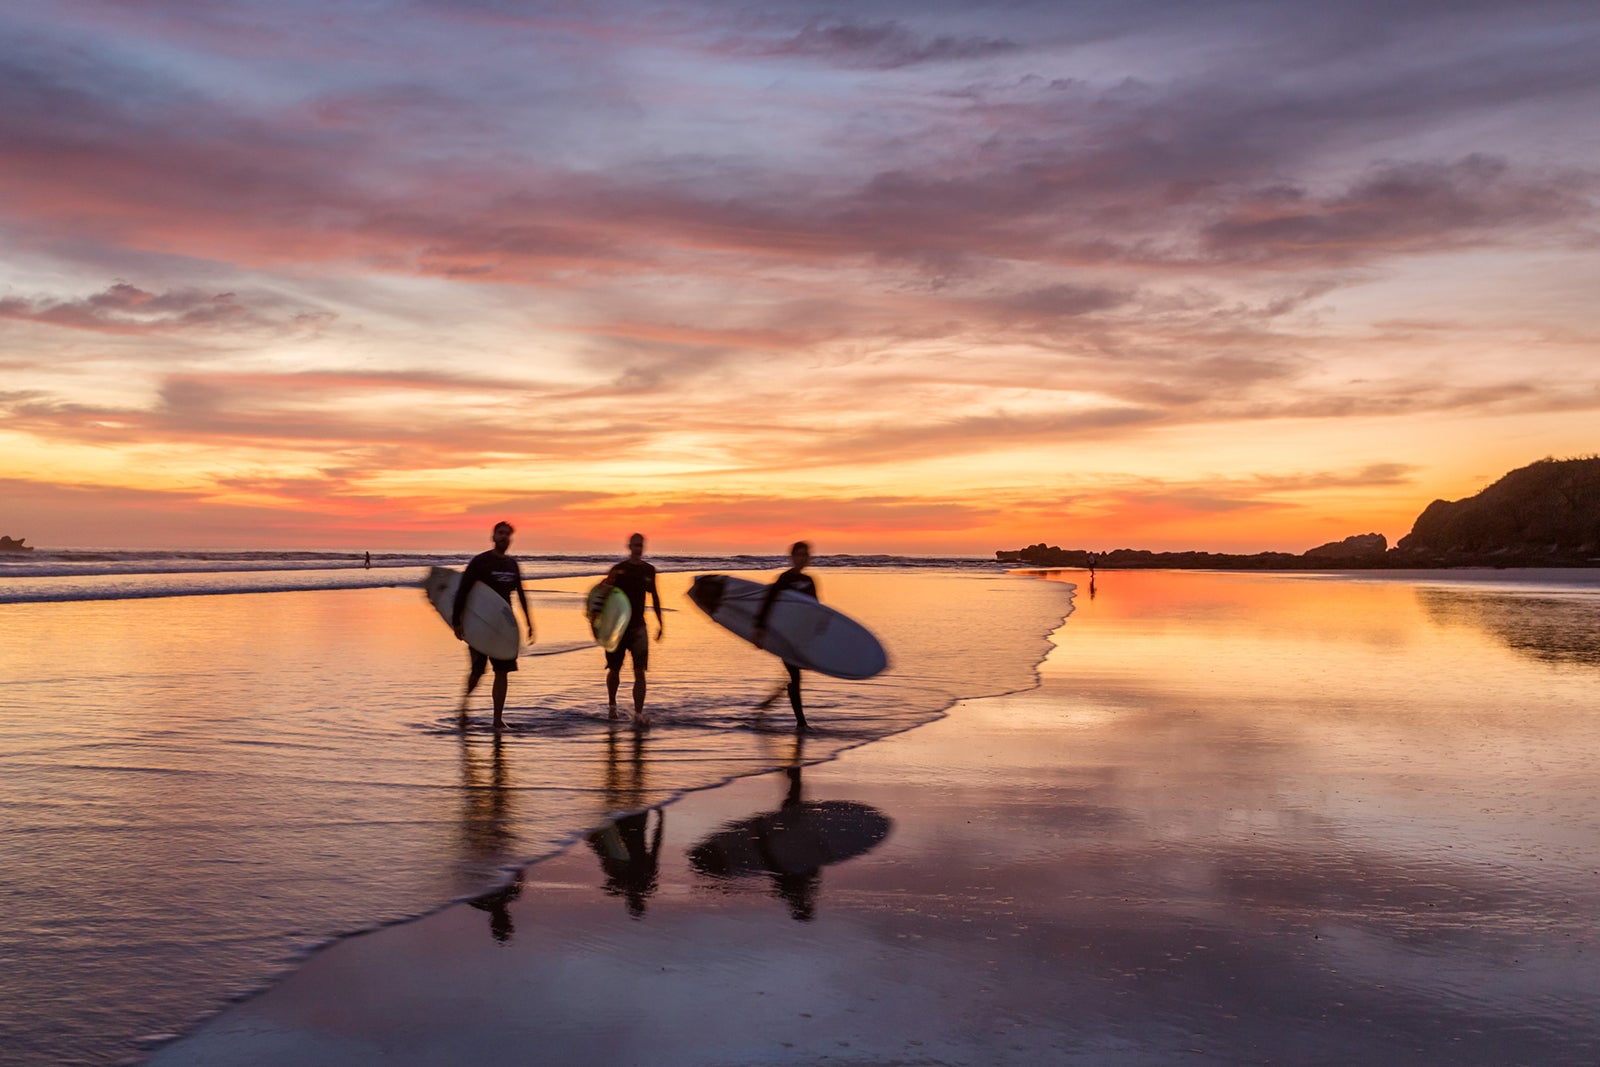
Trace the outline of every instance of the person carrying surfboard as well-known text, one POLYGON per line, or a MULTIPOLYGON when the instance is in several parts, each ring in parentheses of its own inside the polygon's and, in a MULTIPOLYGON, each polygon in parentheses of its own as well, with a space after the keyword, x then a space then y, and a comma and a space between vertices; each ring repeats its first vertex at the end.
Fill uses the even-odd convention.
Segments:
POLYGON ((649 639, 644 611, 646 592, 651 596, 658 628, 655 640, 659 642, 664 635, 664 625, 654 566, 642 558, 646 538, 640 533, 633 533, 628 540, 629 557, 613 566, 604 581, 627 595, 631 611, 628 626, 615 648, 605 653, 607 687, 610 719, 617 719, 617 696, 624 657, 631 656, 633 665, 633 721, 638 725, 647 725, 649 720, 644 710, 649 650, 649 639))
MULTIPOLYGON (((529 643, 535 639, 534 621, 525 596, 518 562, 506 553, 515 530, 510 523, 501 520, 492 530, 493 548, 474 557, 466 567, 456 593, 452 614, 452 625, 458 638, 464 640, 463 616, 467 603, 467 595, 474 583, 481 582, 510 604, 513 590, 520 602, 526 622, 529 643)), ((503 713, 508 685, 508 675, 518 669, 516 658, 492 659, 485 653, 469 647, 470 665, 459 720, 464 729, 467 721, 466 702, 491 664, 495 673, 492 688, 493 710, 493 727, 497 732, 504 728, 503 713)))
MULTIPOLYGON (((754 623, 751 639, 757 648, 764 648, 768 618, 779 594, 786 589, 819 600, 815 581, 803 572, 811 557, 810 545, 803 540, 793 544, 790 551, 791 567, 783 572, 768 588, 754 623)), ((784 660, 788 674, 787 693, 799 732, 807 731, 809 727, 804 715, 801 693, 801 670, 797 664, 784 660)))

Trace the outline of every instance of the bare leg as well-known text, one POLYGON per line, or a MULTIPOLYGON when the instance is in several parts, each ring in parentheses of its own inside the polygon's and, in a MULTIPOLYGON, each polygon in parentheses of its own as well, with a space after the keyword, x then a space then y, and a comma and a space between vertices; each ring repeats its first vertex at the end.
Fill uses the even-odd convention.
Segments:
POLYGON ((807 731, 809 727, 804 715, 801 694, 801 672, 798 666, 786 663, 789 679, 786 687, 793 713, 795 717, 797 733, 807 731))
POLYGON ((762 711, 768 708, 786 693, 788 685, 787 678, 783 681, 780 681, 775 689, 765 698, 755 705, 756 709, 762 711))
POLYGON ((650 722, 644 711, 645 698, 647 687, 645 670, 636 664, 634 668, 633 700, 634 706, 634 721, 642 725, 650 722))
POLYGON ((492 686, 493 708, 493 729, 498 732, 504 728, 503 713, 508 687, 508 672, 496 671, 492 686))
POLYGON ((617 667, 608 668, 606 679, 608 696, 609 718, 614 719, 618 718, 617 703, 617 695, 620 683, 620 663, 617 667))
POLYGON ((460 730, 465 731, 469 721, 468 715, 469 699, 481 680, 486 667, 473 662, 468 675, 458 711, 458 718, 457 723, 460 730))

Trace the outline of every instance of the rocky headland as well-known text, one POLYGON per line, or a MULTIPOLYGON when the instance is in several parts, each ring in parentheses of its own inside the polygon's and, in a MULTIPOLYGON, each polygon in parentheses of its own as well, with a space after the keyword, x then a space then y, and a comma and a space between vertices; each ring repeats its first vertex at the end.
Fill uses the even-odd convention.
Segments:
POLYGON ((1359 534, 1297 553, 1281 552, 1234 554, 1197 551, 1167 552, 1127 549, 1104 551, 1061 548, 1040 543, 1017 550, 996 552, 999 562, 1030 566, 1124 569, 1141 568, 1266 570, 1302 570, 1453 567, 1600 566, 1600 456, 1563 460, 1545 459, 1511 472, 1473 496, 1457 501, 1434 500, 1416 519, 1410 532, 1391 548, 1381 533, 1359 534))

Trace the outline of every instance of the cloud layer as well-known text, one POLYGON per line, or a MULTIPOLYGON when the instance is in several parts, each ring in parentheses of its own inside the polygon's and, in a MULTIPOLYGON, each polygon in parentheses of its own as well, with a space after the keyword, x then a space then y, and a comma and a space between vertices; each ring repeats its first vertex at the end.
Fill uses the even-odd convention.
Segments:
MULTIPOLYGON (((421 530, 399 511, 459 513, 495 485, 540 493, 603 491, 617 515, 665 485, 683 501, 733 501, 751 536, 781 536, 784 523, 870 547, 985 551, 1033 522, 1153 546, 1187 536, 1199 547, 1296 547, 1411 515, 1427 500, 1551 451, 1587 451, 1600 385, 1593 284, 1600 280, 1600 158, 1579 131, 1600 101, 1600 17, 1582 3, 1462 4, 1445 13, 1364 2, 1187 4, 875 4, 850 18, 822 5, 398 3, 380 19, 354 9, 77 1, 0 17, 0 248, 0 439, 57 483, 276 502, 314 531, 337 497, 390 501, 384 522, 421 530), (1270 511, 1253 532, 1215 517, 1270 511)), ((738 537, 718 506, 686 503, 673 519, 689 544, 738 537)))

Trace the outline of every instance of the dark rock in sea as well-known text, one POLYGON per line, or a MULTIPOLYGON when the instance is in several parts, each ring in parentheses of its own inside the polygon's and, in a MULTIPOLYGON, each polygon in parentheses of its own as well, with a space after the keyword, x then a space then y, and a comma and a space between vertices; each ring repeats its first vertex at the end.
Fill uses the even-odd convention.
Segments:
POLYGON ((1386 537, 1379 533, 1370 533, 1350 536, 1338 542, 1332 542, 1310 549, 1303 553, 1303 558, 1331 561, 1370 560, 1376 558, 1381 558, 1388 548, 1386 537))
POLYGON ((33 546, 29 546, 24 543, 27 538, 18 538, 14 539, 9 536, 0 535, 0 552, 10 552, 15 553, 30 552, 34 550, 33 546))

